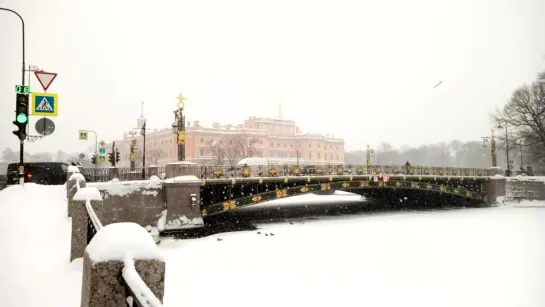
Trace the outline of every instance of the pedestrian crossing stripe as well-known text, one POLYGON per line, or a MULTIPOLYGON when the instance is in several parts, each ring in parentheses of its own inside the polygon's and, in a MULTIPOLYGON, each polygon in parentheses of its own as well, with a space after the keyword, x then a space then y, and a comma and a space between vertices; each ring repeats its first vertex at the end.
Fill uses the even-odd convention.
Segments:
POLYGON ((45 116, 57 116, 58 110, 58 94, 48 93, 32 93, 32 115, 45 116))

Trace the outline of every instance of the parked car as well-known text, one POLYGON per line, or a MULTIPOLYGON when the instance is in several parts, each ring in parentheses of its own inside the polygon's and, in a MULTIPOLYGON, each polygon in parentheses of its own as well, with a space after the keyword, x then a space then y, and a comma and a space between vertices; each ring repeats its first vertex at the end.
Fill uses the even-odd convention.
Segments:
MULTIPOLYGON (((61 185, 67 182, 67 176, 68 164, 59 162, 29 162, 24 164, 24 181, 27 182, 49 185, 61 185)), ((19 163, 12 163, 8 165, 7 172, 7 185, 18 184, 19 180, 18 173, 19 163)))

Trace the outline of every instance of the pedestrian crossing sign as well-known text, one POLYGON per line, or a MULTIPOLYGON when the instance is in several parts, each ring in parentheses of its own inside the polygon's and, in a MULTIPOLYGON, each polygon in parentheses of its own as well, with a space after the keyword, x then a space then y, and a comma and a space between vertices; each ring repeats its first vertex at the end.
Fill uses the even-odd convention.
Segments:
POLYGON ((106 156, 104 155, 99 155, 99 161, 97 162, 102 163, 106 163, 106 156))
POLYGON ((80 130, 79 133, 79 140, 88 140, 88 131, 86 131, 80 130))
POLYGON ((48 93, 32 93, 32 115, 45 116, 57 116, 58 110, 58 94, 48 93))

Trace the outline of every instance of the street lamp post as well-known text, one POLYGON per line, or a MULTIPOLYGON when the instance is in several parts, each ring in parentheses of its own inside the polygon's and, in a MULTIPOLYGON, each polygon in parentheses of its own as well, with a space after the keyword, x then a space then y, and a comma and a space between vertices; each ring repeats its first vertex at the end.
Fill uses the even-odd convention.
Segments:
POLYGON ((176 97, 178 100, 178 109, 174 111, 175 120, 172 125, 172 129, 173 133, 177 135, 176 142, 177 140, 177 151, 178 151, 177 155, 178 161, 185 161, 185 148, 186 138, 185 123, 185 119, 183 114, 183 110, 185 105, 184 101, 186 99, 181 93, 176 97))
POLYGON ((483 147, 486 147, 486 142, 489 140, 491 140, 491 151, 492 167, 496 167, 497 165, 496 145, 496 141, 495 136, 494 129, 491 129, 491 137, 481 137, 483 140, 483 147))
POLYGON ((146 129, 146 120, 142 115, 141 117, 137 119, 138 128, 139 128, 141 132, 140 132, 143 137, 143 147, 142 152, 143 150, 142 163, 142 180, 146 179, 146 129))
MULTIPOLYGON (((509 157, 509 147, 508 142, 509 144, 508 137, 508 125, 506 121, 505 123, 505 138, 506 152, 507 166, 506 175, 510 177, 511 173, 510 166, 511 168, 509 157)), ((501 122, 498 126, 498 129, 500 129, 504 128, 501 124, 501 122)))

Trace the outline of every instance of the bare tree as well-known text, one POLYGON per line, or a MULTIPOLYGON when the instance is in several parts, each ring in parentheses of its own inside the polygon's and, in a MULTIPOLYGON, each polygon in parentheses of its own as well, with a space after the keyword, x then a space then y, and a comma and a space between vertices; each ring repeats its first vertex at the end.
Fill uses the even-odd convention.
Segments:
POLYGON ((233 165, 239 160, 248 157, 258 156, 262 154, 260 150, 257 147, 259 140, 255 138, 250 138, 247 134, 241 133, 243 134, 235 134, 227 136, 217 140, 210 140, 207 145, 209 154, 214 158, 214 162, 219 165, 224 164, 233 165))
POLYGON ((256 147, 259 142, 258 138, 252 138, 245 134, 241 134, 234 137, 236 147, 239 153, 238 153, 240 158, 244 158, 258 156, 262 155, 262 152, 256 147))
MULTIPOLYGON (((516 144, 523 144, 528 147, 528 152, 531 161, 538 161, 545 153, 545 72, 540 72, 533 83, 521 86, 514 91, 509 101, 502 109, 497 111, 492 117, 496 123, 508 128, 507 138, 509 147, 513 147, 516 144)), ((505 143, 504 133, 499 133, 498 138, 505 143)))

